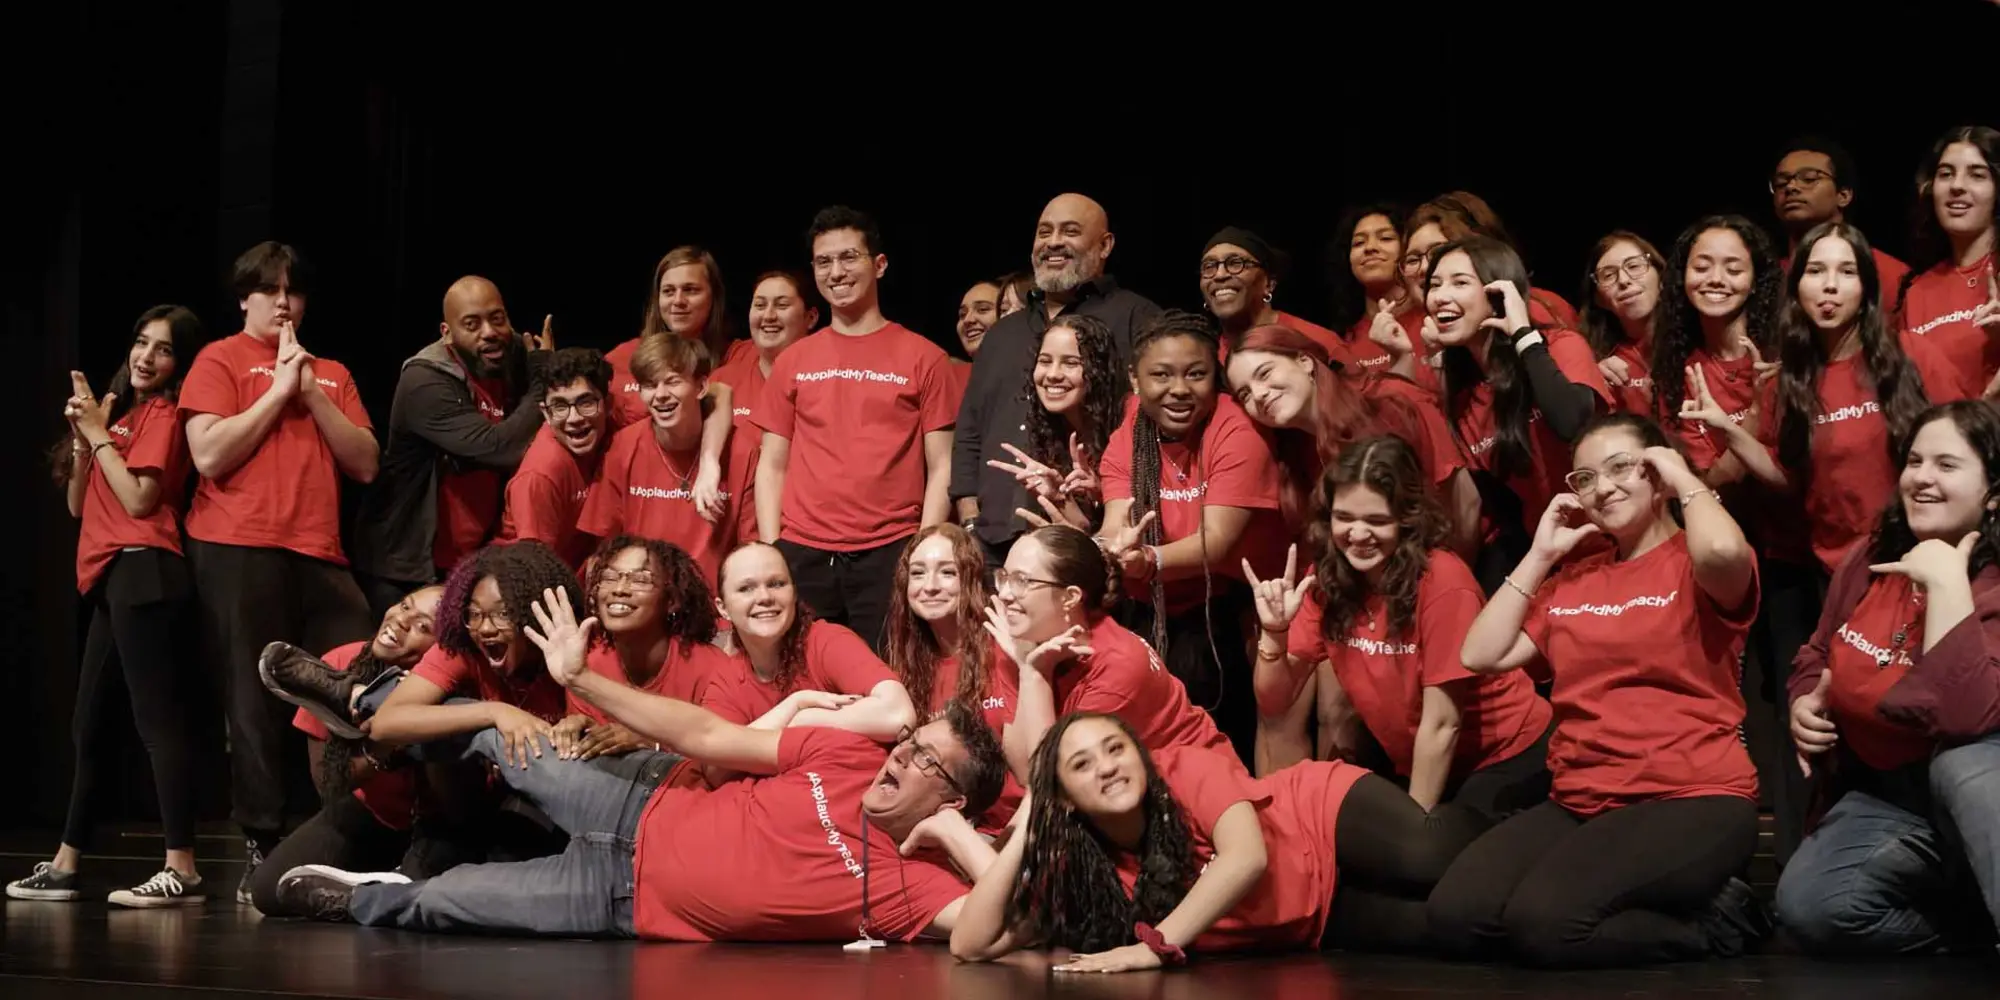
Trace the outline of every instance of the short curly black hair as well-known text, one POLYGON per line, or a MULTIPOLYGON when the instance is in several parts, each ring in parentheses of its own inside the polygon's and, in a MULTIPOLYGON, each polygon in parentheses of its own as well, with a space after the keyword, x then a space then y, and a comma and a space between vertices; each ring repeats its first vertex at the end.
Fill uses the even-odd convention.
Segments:
MULTIPOLYGON (((612 559, 629 549, 638 548, 647 552, 652 570, 656 576, 656 599, 660 602, 659 619, 665 633, 679 642, 684 653, 694 645, 711 642, 716 634, 716 609, 714 593, 704 578, 702 569, 686 551, 661 540, 622 533, 602 542, 588 562, 591 568, 586 597, 587 613, 595 618, 599 613, 596 601, 597 592, 612 559)), ((594 641, 603 644, 609 642, 609 636, 600 629, 594 641)))
POLYGON ((436 614, 437 644, 449 652, 473 657, 478 651, 466 624, 470 595, 480 581, 492 576, 499 587, 507 616, 518 631, 535 623, 532 609, 547 589, 564 592, 573 610, 584 610, 584 597, 575 572, 547 545, 530 539, 509 543, 488 545, 462 560, 447 578, 436 614))
POLYGON ((601 395, 608 395, 612 374, 612 367, 601 352, 593 348, 571 347, 557 350, 551 354, 542 372, 542 384, 551 389, 561 388, 581 378, 601 395))

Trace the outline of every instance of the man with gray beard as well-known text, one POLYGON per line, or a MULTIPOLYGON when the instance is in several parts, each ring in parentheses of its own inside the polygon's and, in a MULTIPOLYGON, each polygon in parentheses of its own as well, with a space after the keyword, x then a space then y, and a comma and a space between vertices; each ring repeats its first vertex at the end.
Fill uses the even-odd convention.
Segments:
POLYGON ((950 488, 956 516, 986 547, 989 565, 1000 566, 1010 545, 1027 527, 1013 511, 1030 505, 1030 498, 1011 473, 988 466, 988 460, 1016 461, 1003 445, 1027 449, 1028 384, 1043 333, 1059 318, 1072 312, 1100 319, 1111 328, 1120 362, 1128 360, 1133 330, 1161 310, 1152 301, 1119 286, 1103 269, 1116 243, 1103 207, 1087 196, 1067 192, 1050 201, 1039 218, 1030 254, 1035 286, 1024 309, 1001 318, 987 331, 972 370, 955 429, 950 488))

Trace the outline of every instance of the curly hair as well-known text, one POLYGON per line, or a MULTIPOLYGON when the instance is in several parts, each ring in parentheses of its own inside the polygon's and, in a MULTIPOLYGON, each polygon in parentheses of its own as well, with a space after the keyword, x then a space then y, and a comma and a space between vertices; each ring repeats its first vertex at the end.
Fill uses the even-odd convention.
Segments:
MULTIPOLYGON (((1897 469, 1906 467, 1918 432, 1935 421, 1949 420, 1964 439, 1981 463, 1986 478, 1988 499, 2000 497, 2000 410, 1981 400, 1967 399, 1932 406, 1916 417, 1896 442, 1897 469)), ((1910 527, 1904 504, 1900 497, 1886 506, 1869 541, 1870 562, 1882 563, 1900 561, 1918 541, 1910 527)), ((1986 567, 2000 564, 2000 509, 1986 507, 1974 529, 1981 534, 1968 559, 1968 575, 1976 578, 1986 567)))
POLYGON ((1028 788, 1032 803, 1018 883, 1007 907, 1006 926, 1024 928, 1028 939, 1082 953, 1095 952, 1134 943, 1133 926, 1139 922, 1156 924, 1180 904, 1198 876, 1193 829, 1180 803, 1175 799, 1143 742, 1124 719, 1109 714, 1073 713, 1058 719, 1039 743, 1032 759, 1028 788), (1061 739, 1069 727, 1085 719, 1102 719, 1118 726, 1139 756, 1147 777, 1140 808, 1146 814, 1139 850, 1139 875, 1129 896, 1119 877, 1113 846, 1095 826, 1070 806, 1058 775, 1061 739))
MULTIPOLYGON (((677 641, 681 652, 686 653, 697 645, 712 642, 716 633, 714 596, 697 562, 682 549, 660 540, 628 534, 623 534, 604 540, 586 563, 590 569, 585 600, 589 616, 598 616, 597 593, 612 560, 629 549, 642 549, 647 553, 650 568, 656 575, 655 601, 660 602, 659 625, 664 633, 677 641)), ((597 645, 608 645, 611 638, 600 628, 593 640, 597 645)))
POLYGON ((1586 258, 1586 265, 1579 294, 1579 331, 1591 345, 1593 356, 1600 361, 1608 357, 1627 340, 1622 323, 1614 313, 1598 302, 1599 291, 1595 277, 1596 264, 1616 244, 1623 242, 1635 245, 1661 280, 1660 301, 1655 303, 1656 314, 1667 294, 1666 276, 1668 272, 1666 261, 1650 241, 1632 231, 1619 229, 1608 233, 1595 244, 1586 258))
POLYGON ((1328 244, 1325 256, 1325 270, 1330 291, 1332 328, 1343 334, 1371 313, 1368 294, 1354 274, 1349 260, 1355 233, 1361 223, 1375 215, 1389 220, 1390 227, 1397 229, 1399 250, 1390 262, 1392 272, 1400 281, 1401 223, 1408 215, 1406 207, 1388 202, 1375 202, 1349 208, 1341 217, 1328 244))
POLYGON ((601 395, 608 395, 613 369, 601 352, 594 348, 568 347, 552 352, 541 374, 544 385, 552 389, 558 389, 580 379, 601 395))
MULTIPOLYGON (((806 602, 798 597, 795 588, 791 622, 780 639, 778 668, 769 682, 778 690, 789 692, 806 670, 806 642, 812 626, 820 620, 806 602)), ((756 541, 742 544, 726 556, 718 568, 717 595, 726 594, 729 567, 738 554, 756 547, 766 548, 778 554, 788 582, 791 578, 789 566, 780 550, 769 543, 756 541)))
POLYGON ((557 590, 566 595, 573 610, 586 607, 576 574, 545 544, 532 540, 491 544, 462 559, 445 581, 436 616, 437 644, 447 651, 483 662, 467 625, 467 612, 472 592, 480 581, 493 577, 501 593, 506 614, 517 630, 535 622, 532 609, 546 590, 557 590))
MULTIPOLYGON (((1907 293, 1913 283, 1939 265, 1953 259, 1951 243, 1937 217, 1933 191, 1937 169, 1950 146, 1961 143, 1970 144, 1980 151, 1990 173, 2000 172, 2000 131, 1991 127, 1974 125, 1951 128, 1937 140, 1917 171, 1915 179, 1915 199, 1911 205, 1909 270, 1901 279, 1896 297, 1899 313, 1908 299, 1907 293)), ((1897 315, 1894 326, 1900 330, 1907 326, 1902 315, 1897 315)))
POLYGON ((1384 435, 1356 443, 1324 471, 1313 497, 1313 510, 1307 532, 1308 551, 1318 552, 1313 593, 1324 610, 1320 634, 1327 643, 1342 643, 1362 606, 1374 592, 1365 576, 1354 570, 1336 543, 1330 525, 1336 492, 1343 487, 1363 486, 1383 497, 1398 523, 1398 539, 1382 570, 1380 592, 1385 598, 1390 633, 1408 635, 1414 626, 1419 587, 1431 551, 1445 543, 1450 521, 1429 487, 1415 451, 1401 438, 1384 435))
MULTIPOLYGON (((1824 238, 1844 239, 1851 247, 1862 286, 1862 305, 1854 321, 1860 348, 1860 359, 1889 429, 1891 456, 1895 458, 1894 443, 1904 436, 1929 403, 1920 374, 1903 349, 1898 335, 1891 329, 1881 307, 1880 277, 1868 242, 1858 229, 1841 221, 1817 225, 1801 239, 1786 278, 1786 288, 1794 291, 1805 276, 1814 247, 1824 238)), ((1780 461, 1787 469, 1799 471, 1810 479, 1812 428, 1821 410, 1820 381, 1830 360, 1820 344, 1818 331, 1795 294, 1788 294, 1779 329, 1779 369, 1776 413, 1780 461)))
MULTIPOLYGON (((1158 424, 1143 405, 1136 408, 1132 435, 1131 478, 1132 501, 1128 510, 1128 524, 1137 524, 1147 512, 1155 515, 1142 534, 1141 543, 1157 547, 1165 542, 1160 514, 1161 436, 1158 424)), ((1212 319, 1203 314, 1171 309, 1154 316, 1136 331, 1132 345, 1132 371, 1136 374, 1148 349, 1157 342, 1178 337, 1192 338, 1205 353, 1211 381, 1217 381, 1219 338, 1212 319)), ((1164 656, 1166 648, 1166 607, 1164 582, 1156 572, 1151 579, 1151 602, 1153 609, 1152 639, 1154 648, 1164 656)))
POLYGON ((1676 240, 1665 270, 1661 274, 1661 293, 1654 312, 1652 353, 1648 364, 1654 375, 1654 415, 1665 423, 1678 420, 1685 393, 1684 371, 1690 353, 1704 345, 1700 314, 1692 307, 1686 288, 1686 273, 1695 244, 1706 231, 1725 230, 1735 233, 1749 251, 1753 282, 1743 309, 1746 334, 1759 351, 1769 352, 1775 346, 1779 311, 1786 298, 1784 278, 1773 244, 1763 230, 1740 215, 1713 215, 1701 219, 1681 232, 1676 240))
MULTIPOLYGON (((1083 362, 1083 395, 1080 404, 1083 428, 1077 436, 1092 461, 1100 460, 1110 437, 1122 420, 1125 399, 1131 385, 1117 358, 1115 342, 1108 324, 1094 317, 1079 314, 1060 317, 1047 330, 1068 329, 1074 333, 1083 362)), ((1040 402, 1031 369, 1024 392, 1028 413, 1029 455, 1064 474, 1072 469, 1068 438, 1073 430, 1067 418, 1049 412, 1040 402)))
MULTIPOLYGON (((135 322, 132 335, 134 343, 150 324, 161 320, 167 324, 174 362, 173 373, 154 394, 171 402, 176 400, 186 374, 207 340, 205 328, 195 313, 183 306, 164 304, 148 308, 135 322)), ((139 401, 138 394, 131 390, 131 368, 128 349, 127 356, 106 384, 105 391, 114 396, 106 424, 114 424, 139 401)), ((68 486, 73 470, 74 432, 66 426, 63 434, 49 451, 51 474, 57 486, 68 486)))
POLYGON ((931 711, 939 662, 952 656, 958 659, 958 675, 952 704, 977 709, 984 698, 991 645, 983 627, 989 595, 984 549, 967 531, 947 521, 918 531, 904 547, 896 565, 887 624, 886 660, 896 669, 919 712, 931 711), (922 542, 939 535, 949 540, 961 590, 954 614, 958 634, 955 649, 943 649, 935 631, 919 618, 907 600, 911 560, 922 542))

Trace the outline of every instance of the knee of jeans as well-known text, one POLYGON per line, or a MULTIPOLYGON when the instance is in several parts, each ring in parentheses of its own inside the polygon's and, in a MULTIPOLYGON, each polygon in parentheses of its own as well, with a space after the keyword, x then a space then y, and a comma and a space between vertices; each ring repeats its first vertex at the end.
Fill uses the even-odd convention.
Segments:
POLYGON ((2000 733, 1976 742, 1941 751, 1932 760, 1929 771, 1929 780, 1933 794, 1949 806, 1953 801, 1968 797, 1983 804, 2000 800, 2000 733))
POLYGON ((1881 927, 1897 906, 1891 893, 1878 880, 1851 874, 1809 872, 1798 866, 1796 856, 1793 864, 1781 874, 1773 905, 1780 923, 1797 946, 1807 953, 1819 955, 1844 955, 1896 951, 1896 944, 1882 940, 1881 927))

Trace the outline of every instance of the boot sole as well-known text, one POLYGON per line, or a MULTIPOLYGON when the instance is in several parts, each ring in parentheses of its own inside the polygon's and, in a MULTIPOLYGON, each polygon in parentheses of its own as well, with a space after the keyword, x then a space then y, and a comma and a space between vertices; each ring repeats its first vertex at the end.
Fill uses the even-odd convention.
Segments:
POLYGON ((287 692, 278 682, 270 665, 274 656, 281 656, 290 648, 287 644, 274 642, 266 647, 258 660, 258 671, 261 681, 270 693, 287 703, 303 709, 326 726, 330 733, 348 739, 363 739, 366 734, 346 719, 334 716, 322 705, 287 692))

